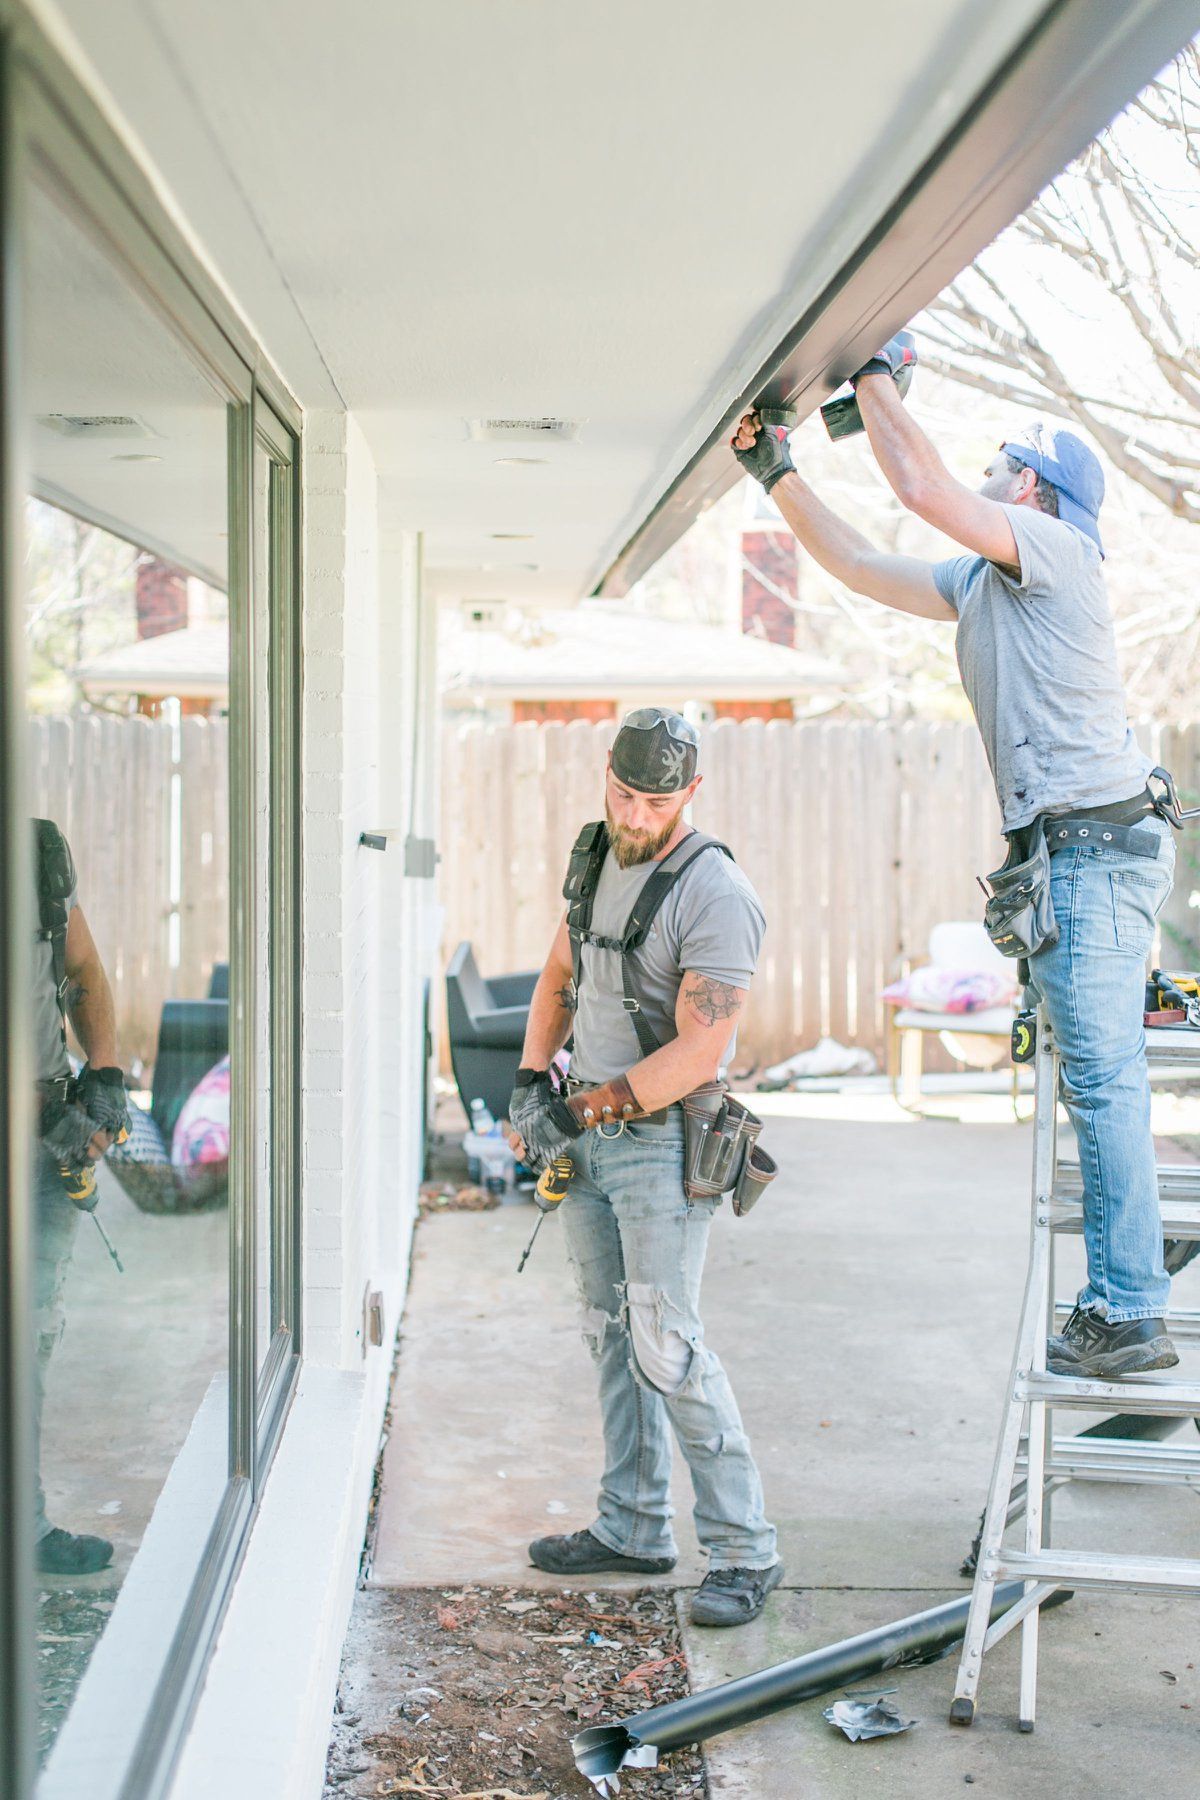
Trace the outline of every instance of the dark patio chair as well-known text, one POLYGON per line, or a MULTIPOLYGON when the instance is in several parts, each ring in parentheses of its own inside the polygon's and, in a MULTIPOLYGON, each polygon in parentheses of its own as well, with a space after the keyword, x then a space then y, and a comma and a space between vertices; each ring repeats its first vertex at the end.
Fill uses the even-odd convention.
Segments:
POLYGON ((447 968, 447 1013, 452 1067, 462 1103, 469 1119, 471 1101, 481 1097, 496 1120, 505 1116, 523 1044, 530 1003, 539 971, 528 971, 484 979, 479 973, 471 944, 465 940, 458 945, 447 968))

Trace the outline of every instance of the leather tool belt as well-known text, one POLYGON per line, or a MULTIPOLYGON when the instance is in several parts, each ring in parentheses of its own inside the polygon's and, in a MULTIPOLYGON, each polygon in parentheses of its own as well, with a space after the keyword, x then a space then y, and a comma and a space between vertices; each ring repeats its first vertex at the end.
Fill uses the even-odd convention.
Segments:
POLYGON ((1009 834, 1009 852, 1004 864, 981 881, 987 899, 983 921, 993 944, 1004 955, 1024 960, 1057 943, 1059 934, 1050 891, 1050 859, 1056 852, 1073 847, 1105 848, 1152 859, 1159 855, 1160 839, 1154 832, 1137 828, 1140 821, 1159 812, 1154 796, 1148 788, 1130 800, 1059 814, 1042 814, 1028 825, 1009 834))
POLYGON ((735 1215, 743 1216, 750 1211, 777 1173, 777 1164, 757 1143, 763 1122, 730 1094, 723 1082, 710 1082, 683 1099, 685 1152, 684 1186, 687 1199, 716 1198, 730 1192, 735 1215))
POLYGON ((1131 800, 1054 815, 1043 815, 1042 822, 1051 856, 1062 849, 1079 846, 1103 847, 1153 859, 1159 855, 1160 839, 1154 832, 1136 829, 1141 820, 1157 814, 1156 800, 1148 788, 1131 800))

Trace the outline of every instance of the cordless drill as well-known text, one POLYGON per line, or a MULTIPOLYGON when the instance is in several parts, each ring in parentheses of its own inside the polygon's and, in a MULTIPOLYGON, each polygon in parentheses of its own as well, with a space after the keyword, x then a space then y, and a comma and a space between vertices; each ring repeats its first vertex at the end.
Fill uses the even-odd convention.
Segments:
POLYGON ((548 1213, 556 1209, 566 1196, 574 1169, 572 1159, 566 1155, 560 1155, 552 1160, 539 1176, 534 1192, 534 1200, 540 1210, 540 1216, 518 1266, 518 1273, 522 1272, 531 1252, 541 1226, 548 1213))

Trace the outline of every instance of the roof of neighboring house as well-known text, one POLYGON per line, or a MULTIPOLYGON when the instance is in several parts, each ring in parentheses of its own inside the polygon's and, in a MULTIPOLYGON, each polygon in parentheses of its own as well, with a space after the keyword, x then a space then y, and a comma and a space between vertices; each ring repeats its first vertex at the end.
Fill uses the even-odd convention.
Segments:
POLYGON ((229 688, 228 626, 221 622, 198 624, 120 646, 77 666, 75 676, 89 695, 134 693, 158 697, 225 697, 229 688))
POLYGON ((727 627, 666 620, 608 600, 591 600, 572 608, 525 614, 515 611, 474 624, 465 610, 442 608, 439 630, 440 687, 451 704, 468 704, 475 699, 608 699, 645 689, 657 697, 708 700, 786 700, 844 683, 845 673, 836 664, 727 627))

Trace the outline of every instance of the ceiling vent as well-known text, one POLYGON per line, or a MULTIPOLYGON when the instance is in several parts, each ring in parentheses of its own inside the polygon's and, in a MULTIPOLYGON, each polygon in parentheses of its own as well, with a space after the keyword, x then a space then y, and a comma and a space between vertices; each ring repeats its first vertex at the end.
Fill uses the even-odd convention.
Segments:
POLYGON ((39 424, 63 437, 84 438, 107 441, 150 438, 155 435, 143 421, 132 415, 105 414, 95 415, 77 415, 62 413, 53 413, 39 416, 39 424))
POLYGON ((485 599, 483 600, 465 600, 461 603, 465 623, 468 628, 479 630, 501 630, 505 625, 510 603, 504 599, 485 599))
POLYGON ((570 441, 579 438, 580 422, 547 416, 537 417, 498 417, 467 420, 469 436, 473 441, 500 444, 531 443, 553 441, 570 441))

